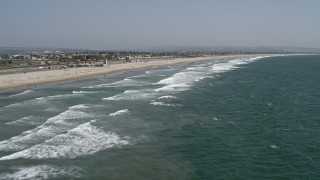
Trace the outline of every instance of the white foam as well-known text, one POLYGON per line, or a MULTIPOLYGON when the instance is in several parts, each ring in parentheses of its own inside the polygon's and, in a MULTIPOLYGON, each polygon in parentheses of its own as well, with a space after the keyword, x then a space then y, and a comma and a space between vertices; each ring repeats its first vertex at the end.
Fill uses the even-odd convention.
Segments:
POLYGON ((219 73, 226 72, 232 70, 236 68, 235 65, 229 62, 225 62, 227 63, 222 63, 214 64, 212 67, 212 71, 215 73, 219 73))
POLYGON ((176 99, 178 97, 174 96, 168 95, 166 96, 162 96, 157 99, 176 99))
POLYGON ((18 94, 15 94, 8 97, 11 97, 19 96, 30 93, 31 92, 33 91, 31 90, 28 90, 24 91, 18 94))
POLYGON ((117 95, 105 98, 102 99, 105 100, 120 101, 123 100, 138 100, 151 98, 155 96, 155 94, 153 94, 153 90, 147 89, 143 89, 145 90, 126 90, 124 93, 118 94, 117 95))
POLYGON ((208 68, 207 67, 197 66, 195 67, 191 67, 187 68, 187 70, 198 71, 202 72, 207 70, 208 68))
POLYGON ((191 89, 188 87, 192 86, 185 83, 179 83, 177 84, 173 84, 169 85, 159 88, 155 89, 155 92, 168 91, 174 92, 175 91, 185 91, 191 89))
POLYGON ((72 91, 73 94, 91 94, 98 93, 98 91, 72 91))
POLYGON ((90 108, 90 107, 84 104, 78 104, 80 105, 75 105, 71 107, 67 108, 70 109, 86 109, 90 108))
POLYGON ((159 73, 170 71, 176 70, 170 67, 169 68, 171 69, 165 69, 153 70, 149 70, 144 73, 148 74, 159 73))
POLYGON ((189 84, 193 82, 194 80, 199 78, 204 77, 206 76, 206 72, 202 72, 188 71, 184 71, 177 73, 170 77, 165 79, 161 80, 157 83, 156 84, 172 85, 175 84, 189 84))
POLYGON ((168 107, 172 106, 170 107, 179 106, 183 106, 179 104, 169 104, 161 102, 154 101, 150 103, 151 105, 160 106, 170 106, 168 107))
POLYGON ((99 151, 114 147, 118 147, 124 145, 128 145, 129 143, 128 139, 123 139, 115 133, 107 132, 109 133, 104 132, 104 131, 93 126, 89 122, 80 125, 75 128, 70 130, 65 134, 58 135, 48 140, 43 143, 35 145, 28 149, 23 150, 4 157, 0 158, 0 160, 7 160, 20 158, 37 159, 60 158, 66 158, 70 159, 86 155, 93 154, 99 151))
POLYGON ((213 65, 211 71, 212 69, 213 73, 221 73, 225 72, 239 68, 239 65, 247 64, 251 62, 255 61, 259 59, 265 58, 265 56, 256 56, 258 57, 243 58, 239 58, 227 61, 227 62, 222 63, 218 63, 213 65))
POLYGON ((85 87, 82 88, 97 88, 114 87, 129 87, 142 86, 146 84, 146 82, 136 80, 127 78, 123 79, 123 80, 112 83, 103 84, 91 86, 85 87))
POLYGON ((46 104, 47 102, 47 100, 43 97, 39 98, 37 98, 25 101, 19 102, 12 104, 6 106, 1 109, 12 108, 23 106, 41 105, 46 104))
POLYGON ((60 176, 71 176, 75 177, 79 176, 80 169, 75 167, 60 167, 49 165, 38 165, 36 166, 22 167, 14 168, 15 172, 11 173, 4 173, 0 174, 0 179, 6 179, 21 180, 34 179, 32 180, 39 179, 43 179, 56 178, 60 176))
POLYGON ((73 128, 78 125, 79 121, 74 121, 75 119, 84 118, 92 118, 92 115, 75 109, 71 109, 75 107, 75 105, 68 110, 58 115, 51 118, 47 119, 47 121, 33 129, 26 131, 21 134, 0 142, 0 151, 9 151, 20 150, 31 146, 38 143, 46 140, 50 138, 59 134, 67 132, 69 129, 73 128))
MULTIPOLYGON (((166 94, 170 93, 174 93, 189 90, 193 86, 195 82, 199 81, 205 78, 210 78, 214 74, 220 73, 228 71, 239 68, 239 65, 248 63, 257 60, 263 57, 255 57, 251 58, 244 58, 232 59, 226 62, 218 63, 214 62, 214 64, 211 62, 193 66, 175 74, 170 77, 163 79, 158 82, 152 85, 165 85, 165 86, 155 89, 132 90, 128 90, 123 93, 113 96, 102 99, 105 100, 117 100, 115 101, 124 100, 136 100, 152 98, 156 95, 161 95, 165 92, 166 94)), ((154 70, 146 71, 146 74, 171 70, 173 69, 166 69, 164 70, 154 70)))
POLYGON ((81 94, 59 94, 61 95, 56 95, 44 97, 38 98, 36 99, 50 99, 48 100, 62 99, 72 97, 81 96, 81 94))
POLYGON ((275 145, 270 145, 270 148, 275 149, 277 149, 281 146, 275 145))
POLYGON ((122 109, 124 110, 120 110, 113 113, 110 113, 109 116, 117 116, 126 114, 130 114, 129 113, 128 109, 122 109))

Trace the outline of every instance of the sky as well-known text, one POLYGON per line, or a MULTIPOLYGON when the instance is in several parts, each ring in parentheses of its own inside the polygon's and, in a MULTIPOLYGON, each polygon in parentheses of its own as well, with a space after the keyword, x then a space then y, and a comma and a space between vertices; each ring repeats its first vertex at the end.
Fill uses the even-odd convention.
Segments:
POLYGON ((0 47, 49 47, 118 50, 124 50, 162 47, 167 46, 236 46, 243 47, 272 46, 309 47, 320 48, 320 0, 0 0, 0 47))

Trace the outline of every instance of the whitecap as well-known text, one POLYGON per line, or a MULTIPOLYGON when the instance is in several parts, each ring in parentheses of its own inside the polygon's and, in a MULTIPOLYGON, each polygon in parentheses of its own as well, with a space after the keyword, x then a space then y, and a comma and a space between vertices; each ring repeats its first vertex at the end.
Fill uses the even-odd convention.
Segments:
POLYGON ((175 96, 168 95, 166 96, 162 96, 157 99, 177 99, 177 97, 175 96))
POLYGON ((127 78, 123 79, 123 80, 112 83, 102 84, 92 86, 84 87, 82 88, 97 88, 114 87, 129 87, 142 86, 146 84, 146 82, 142 81, 140 81, 128 78, 127 78))
POLYGON ((155 96, 155 94, 153 94, 153 90, 147 89, 143 89, 145 90, 126 90, 124 93, 118 94, 117 95, 105 98, 102 99, 105 100, 118 101, 125 100, 139 100, 151 98, 155 96))
POLYGON ((171 85, 176 84, 189 84, 193 83, 196 79, 203 78, 207 76, 207 72, 203 72, 187 71, 184 71, 177 73, 170 77, 165 79, 160 80, 157 84, 171 85))
POLYGON ((185 83, 180 83, 176 84, 173 84, 169 85, 159 88, 155 89, 155 92, 168 91, 174 92, 175 91, 184 91, 189 90, 191 85, 189 85, 185 83))
POLYGON ((232 70, 236 68, 232 63, 226 62, 227 63, 223 63, 215 64, 213 65, 211 70, 215 73, 219 73, 226 72, 232 70))
POLYGON ((277 149, 281 146, 275 145, 270 145, 270 148, 275 149, 277 149))
POLYGON ((215 121, 219 121, 219 119, 215 117, 213 117, 214 122, 215 121))
POLYGON ((70 130, 65 134, 61 134, 54 137, 40 144, 35 145, 28 149, 23 150, 4 157, 0 158, 0 160, 7 160, 20 158, 37 159, 59 158, 63 158, 72 159, 81 156, 93 154, 100 151, 114 147, 117 147, 130 144, 127 138, 122 138, 115 133, 110 132, 106 132, 92 125, 88 122, 80 125, 75 128, 70 130))
POLYGON ((113 113, 110 113, 109 116, 117 116, 126 114, 130 114, 129 113, 128 109, 122 109, 124 110, 120 110, 113 113))
POLYGON ((62 94, 58 95, 49 96, 38 98, 36 99, 49 99, 50 100, 63 99, 71 97, 74 97, 81 96, 81 94, 62 94))
POLYGON ((159 73, 171 71, 175 70, 175 69, 168 67, 171 69, 163 69, 153 70, 149 70, 144 73, 148 74, 159 73))
POLYGON ((172 107, 179 106, 183 106, 180 104, 169 104, 162 102, 153 101, 150 103, 149 104, 157 106, 165 106, 172 107))
POLYGON ((78 104, 80 105, 75 105, 68 108, 69 109, 86 109, 90 108, 90 107, 84 104, 78 104))
POLYGON ((73 94, 91 94, 98 93, 98 91, 72 91, 73 94))

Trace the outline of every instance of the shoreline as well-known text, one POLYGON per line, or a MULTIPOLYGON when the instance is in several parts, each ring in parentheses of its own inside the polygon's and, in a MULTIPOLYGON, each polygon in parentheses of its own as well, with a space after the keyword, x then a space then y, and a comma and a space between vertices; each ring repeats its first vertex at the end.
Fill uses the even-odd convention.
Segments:
POLYGON ((33 85, 58 82, 63 81, 72 80, 76 80, 95 76, 105 74, 109 74, 129 70, 147 68, 157 66, 176 64, 183 63, 202 61, 211 60, 220 60, 226 58, 248 57, 256 55, 227 55, 225 56, 209 56, 189 58, 176 58, 171 60, 167 60, 153 59, 149 61, 143 62, 131 62, 120 64, 113 64, 109 66, 105 67, 90 67, 76 68, 72 68, 65 70, 52 70, 40 71, 24 73, 20 73, 6 74, 0 75, 0 90, 6 90, 16 88, 24 88, 33 85))

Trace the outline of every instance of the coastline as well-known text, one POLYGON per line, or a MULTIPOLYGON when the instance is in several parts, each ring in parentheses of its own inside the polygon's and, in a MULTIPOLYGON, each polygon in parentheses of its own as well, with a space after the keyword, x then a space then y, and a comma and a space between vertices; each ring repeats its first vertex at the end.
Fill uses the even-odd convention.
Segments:
POLYGON ((200 61, 213 60, 218 60, 229 57, 233 58, 249 56, 254 56, 252 55, 227 55, 225 56, 209 56, 189 58, 178 58, 170 60, 165 60, 153 59, 149 61, 143 62, 132 62, 120 64, 113 64, 107 67, 90 67, 74 68, 70 68, 66 70, 49 70, 32 72, 24 73, 20 73, 8 74, 0 75, 0 90, 3 90, 13 88, 22 88, 29 85, 33 85, 46 83, 50 83, 69 80, 75 80, 88 77, 95 76, 103 74, 108 74, 128 70, 145 68, 157 66, 184 63, 200 61))

